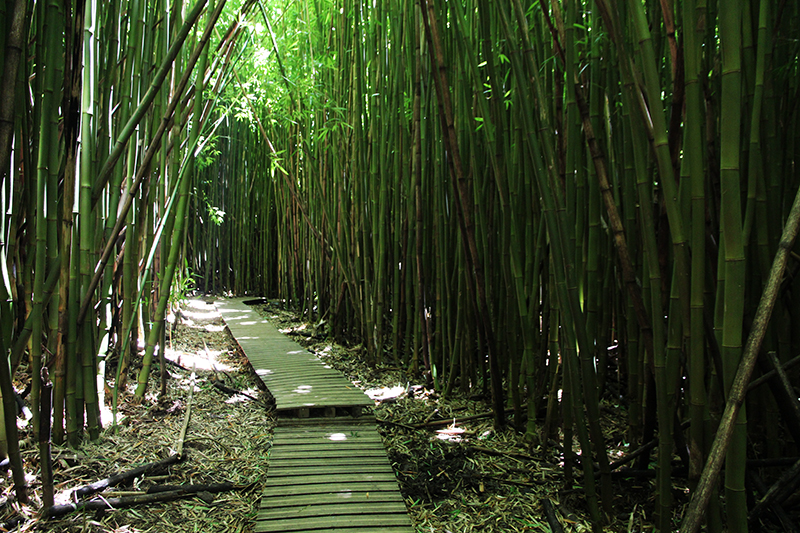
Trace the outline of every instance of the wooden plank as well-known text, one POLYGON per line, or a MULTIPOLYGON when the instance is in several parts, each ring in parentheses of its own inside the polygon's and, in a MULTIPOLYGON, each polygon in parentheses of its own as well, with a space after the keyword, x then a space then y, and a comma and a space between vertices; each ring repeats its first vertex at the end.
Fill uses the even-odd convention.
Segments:
POLYGON ((398 491, 380 492, 366 492, 342 492, 319 494, 312 494, 286 495, 281 497, 265 498, 261 499, 260 507, 264 509, 298 506, 303 506, 313 504, 318 504, 322 505, 331 504, 342 502, 348 503, 353 502, 359 505, 368 505, 375 502, 379 503, 392 502, 404 504, 404 500, 398 491))
POLYGON ((258 514, 258 521, 292 518, 302 518, 349 515, 380 514, 395 514, 399 513, 406 514, 407 510, 405 504, 401 502, 343 501, 332 504, 309 504, 293 506, 272 508, 262 508, 258 514))
POLYGON ((318 484, 333 481, 340 483, 344 483, 353 482, 357 483, 368 482, 396 482, 396 478, 393 472, 388 472, 387 471, 374 473, 350 473, 330 475, 326 474, 322 474, 275 476, 268 475, 266 486, 271 487, 288 484, 298 485, 303 484, 318 484))
MULTIPOLYGON (((318 529, 314 529, 312 533, 413 533, 413 529, 409 526, 382 526, 377 524, 369 527, 337 527, 334 529, 328 528, 318 529)), ((253 533, 280 533, 270 527, 270 522, 257 522, 253 533)))
POLYGON ((324 424, 319 424, 315 426, 290 426, 278 425, 274 430, 276 438, 290 438, 301 437, 309 435, 315 435, 322 438, 334 433, 354 433, 358 435, 364 435, 369 434, 378 435, 377 430, 376 419, 368 420, 366 416, 364 419, 344 420, 329 421, 324 424))
POLYGON ((315 391, 327 389, 333 392, 338 392, 344 395, 351 395, 355 398, 367 397, 362 391, 352 386, 352 383, 339 375, 334 376, 312 377, 299 378, 290 376, 263 376, 262 380, 271 390, 292 393, 302 390, 309 391, 315 391))
POLYGON ((270 458, 270 472, 275 471, 280 468, 302 468, 307 467, 312 468, 322 466, 348 464, 355 468, 362 466, 379 465, 387 465, 391 466, 387 458, 376 453, 372 455, 360 455, 356 457, 350 455, 346 455, 330 457, 316 457, 306 460, 302 458, 270 458))
MULTIPOLYGON (((322 450, 315 453, 311 456, 315 459, 333 459, 353 456, 352 450, 333 449, 329 450, 322 450)), ((376 449, 364 450, 358 450, 358 455, 362 457, 382 457, 386 455, 385 449, 376 449)), ((304 459, 302 454, 293 456, 281 453, 280 455, 276 455, 274 451, 270 461, 304 459)))
POLYGON ((292 450, 288 452, 294 455, 317 449, 324 451, 333 449, 352 450, 384 450, 384 446, 381 440, 375 439, 353 439, 343 440, 313 439, 303 439, 299 440, 291 440, 288 442, 275 442, 277 450, 272 450, 272 454, 279 453, 283 453, 279 450, 292 450))
POLYGON ((271 452, 271 456, 276 457, 314 457, 316 453, 345 452, 352 455, 356 455, 369 452, 386 453, 382 444, 369 443, 358 445, 342 443, 341 445, 322 448, 314 444, 304 445, 294 445, 285 449, 277 443, 276 450, 271 452))
MULTIPOLYGON (((366 414, 357 417, 349 416, 344 412, 334 420, 325 420, 321 423, 337 423, 358 424, 362 426, 372 425, 376 423, 375 416, 366 414)), ((297 428, 316 427, 320 426, 321 422, 319 419, 311 419, 281 418, 279 427, 297 428)))
POLYGON ((256 531, 279 531, 283 532, 296 531, 308 531, 323 528, 339 529, 341 527, 370 527, 377 531, 383 531, 384 526, 411 526, 407 513, 372 515, 347 515, 324 517, 315 517, 298 519, 266 520, 268 521, 256 520, 256 531), (263 523, 265 527, 272 529, 261 529, 263 523))
POLYGON ((299 382, 316 382, 320 383, 335 382, 338 384, 344 382, 354 390, 358 390, 351 382, 335 370, 312 364, 313 365, 302 365, 306 368, 301 368, 295 371, 289 371, 285 368, 277 369, 271 373, 263 375, 263 378, 276 382, 288 381, 299 382), (303 376, 298 379, 298 373, 303 376))
POLYGON ((289 485, 271 485, 268 483, 263 492, 263 497, 269 497, 285 495, 316 494, 323 494, 339 492, 370 492, 371 494, 375 492, 397 492, 398 488, 397 481, 393 479, 392 481, 343 482, 330 482, 315 484, 289 485))
POLYGON ((356 469, 359 473, 366 474, 387 474, 387 464, 365 464, 355 465, 349 462, 339 464, 317 465, 308 466, 304 465, 288 467, 284 465, 278 469, 271 465, 268 474, 270 478, 286 477, 319 476, 324 475, 338 478, 352 472, 356 469))
POLYGON ((340 373, 334 369, 329 369, 313 363, 308 365, 303 365, 295 371, 289 371, 283 368, 277 369, 274 373, 263 375, 264 378, 275 382, 292 381, 296 383, 331 383, 341 384, 355 391, 362 392, 340 373))
POLYGON ((276 434, 275 437, 282 444, 303 444, 310 441, 313 442, 319 441, 328 442, 345 442, 349 441, 368 442, 377 442, 382 444, 383 440, 377 432, 367 431, 361 431, 349 429, 344 429, 337 431, 335 430, 323 435, 313 434, 296 434, 290 435, 276 434))

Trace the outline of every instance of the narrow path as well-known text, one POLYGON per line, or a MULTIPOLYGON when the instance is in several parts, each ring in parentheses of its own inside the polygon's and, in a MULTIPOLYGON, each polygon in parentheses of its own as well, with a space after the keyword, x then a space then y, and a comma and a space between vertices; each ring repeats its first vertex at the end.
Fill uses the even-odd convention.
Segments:
POLYGON ((241 299, 217 301, 217 307, 235 339, 272 395, 279 418, 270 455, 270 466, 255 529, 258 533, 288 532, 387 533, 411 533, 413 529, 393 471, 373 418, 361 415, 362 408, 372 404, 371 400, 337 371, 325 365, 317 358, 280 332, 241 299))

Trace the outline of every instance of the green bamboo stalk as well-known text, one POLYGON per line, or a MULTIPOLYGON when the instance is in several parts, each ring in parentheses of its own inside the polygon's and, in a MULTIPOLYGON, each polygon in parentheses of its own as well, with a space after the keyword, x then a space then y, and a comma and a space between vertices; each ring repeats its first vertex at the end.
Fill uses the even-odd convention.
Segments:
MULTIPOLYGON (((745 261, 741 209, 740 177, 741 95, 741 27, 742 13, 740 8, 731 8, 720 11, 720 45, 722 57, 722 84, 721 105, 725 110, 720 119, 721 238, 724 242, 724 261, 725 275, 723 328, 721 349, 725 387, 727 392, 733 380, 741 358, 744 308, 745 261)), ((747 531, 746 496, 744 484, 746 453, 746 414, 743 408, 737 420, 732 442, 727 451, 725 483, 728 518, 728 527, 733 531, 747 531)))
POLYGON ((706 207, 703 163, 702 116, 701 112, 702 98, 699 80, 703 27, 697 16, 695 0, 685 2, 683 10, 684 46, 686 113, 684 132, 684 155, 682 162, 691 184, 691 303, 689 331, 690 340, 688 353, 689 397, 691 425, 689 436, 690 469, 689 479, 694 484, 700 474, 704 460, 704 414, 706 402, 705 371, 705 347, 704 320, 706 228, 705 221, 706 207))
MULTIPOLYGON (((95 68, 95 56, 93 48, 97 46, 94 38, 97 6, 94 2, 89 2, 84 18, 84 36, 83 43, 84 65, 82 101, 81 138, 80 190, 79 199, 79 245, 80 285, 88 289, 91 278, 91 268, 94 245, 94 232, 96 217, 91 200, 91 186, 93 171, 94 142, 96 130, 94 118, 94 92, 96 87, 95 68)), ((96 356, 93 327, 89 322, 85 322, 79 331, 80 349, 80 359, 82 363, 82 374, 87 423, 90 437, 93 440, 99 437, 100 429, 99 410, 96 386, 96 356)), ((82 430, 79 424, 78 431, 82 430)))

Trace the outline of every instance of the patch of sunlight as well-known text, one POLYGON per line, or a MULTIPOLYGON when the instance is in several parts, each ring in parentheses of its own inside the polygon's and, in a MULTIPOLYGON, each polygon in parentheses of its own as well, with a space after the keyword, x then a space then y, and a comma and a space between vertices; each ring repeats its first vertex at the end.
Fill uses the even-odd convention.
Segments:
POLYGON ((241 322, 241 325, 254 325, 260 323, 257 321, 247 321, 245 322, 241 322))
POLYGON ((290 351, 286 353, 289 355, 293 355, 298 354, 307 353, 306 350, 293 350, 295 351, 290 351))
POLYGON ((258 376, 265 376, 276 373, 275 372, 275 371, 270 369, 256 369, 255 371, 258 376))
MULTIPOLYGON (((246 315, 227 317, 226 321, 227 320, 230 320, 228 321, 235 320, 242 320, 246 318, 249 318, 249 314, 244 314, 246 315)), ((225 310, 221 310, 221 312, 226 312, 225 310)), ((228 313, 233 312, 231 311, 227 311, 228 313)))
POLYGON ((215 350, 203 349, 196 352, 189 352, 167 348, 165 351, 166 358, 186 368, 190 368, 194 367, 198 370, 208 370, 229 371, 234 370, 230 365, 223 363, 219 360, 223 352, 219 350, 215 350))
POLYGON ((436 431, 437 435, 436 436, 437 439, 446 441, 455 442, 463 442, 463 434, 467 431, 463 428, 455 427, 457 426, 453 425, 446 428, 442 429, 436 431))
POLYGON ((196 320, 213 320, 217 315, 215 308, 211 307, 212 308, 204 311, 195 311, 186 309, 182 309, 181 314, 186 317, 196 320))
POLYGON ((228 404, 232 404, 247 403, 252 402, 252 397, 258 397, 259 391, 254 388, 250 388, 245 390, 238 394, 233 395, 224 402, 228 404))
POLYGON ((384 387, 369 389, 364 392, 374 401, 383 401, 401 396, 406 391, 406 387, 402 385, 400 385, 393 387, 384 387))
MULTIPOLYGON (((105 401, 99 402, 100 406, 100 411, 101 421, 103 428, 111 427, 114 421, 113 418, 113 413, 111 405, 107 405, 105 401)), ((123 414, 118 413, 118 423, 123 414)))
POLYGON ((292 391, 292 392, 300 394, 303 394, 310 393, 313 387, 310 385, 301 385, 292 391))
POLYGON ((223 325, 217 325, 209 324, 204 327, 205 331, 214 332, 220 332, 225 330, 225 326, 223 325))
POLYGON ((337 441, 343 441, 347 440, 347 436, 343 433, 334 433, 327 436, 328 440, 337 441))

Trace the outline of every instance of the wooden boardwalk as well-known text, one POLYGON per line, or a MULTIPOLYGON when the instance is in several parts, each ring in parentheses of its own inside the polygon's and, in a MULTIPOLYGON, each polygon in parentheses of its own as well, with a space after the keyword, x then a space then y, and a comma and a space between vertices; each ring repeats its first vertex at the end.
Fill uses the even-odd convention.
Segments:
POLYGON ((283 334, 248 305, 244 303, 248 299, 230 299, 217 302, 217 307, 231 332, 246 355, 254 369, 274 398, 276 413, 280 416, 286 414, 303 418, 313 416, 360 415, 361 409, 374 403, 338 371, 325 364, 318 358, 283 334))
POLYGON ((404 533, 413 531, 394 473, 374 424, 343 423, 320 426, 277 426, 275 434, 266 486, 255 528, 258 533, 314 531, 404 533))
POLYGON ((275 400, 277 412, 298 418, 281 417, 275 430, 266 485, 255 527, 256 533, 412 533, 413 529, 393 471, 373 418, 360 415, 362 407, 373 404, 371 400, 348 380, 281 333, 240 299, 217 301, 217 306, 230 330, 275 400))

